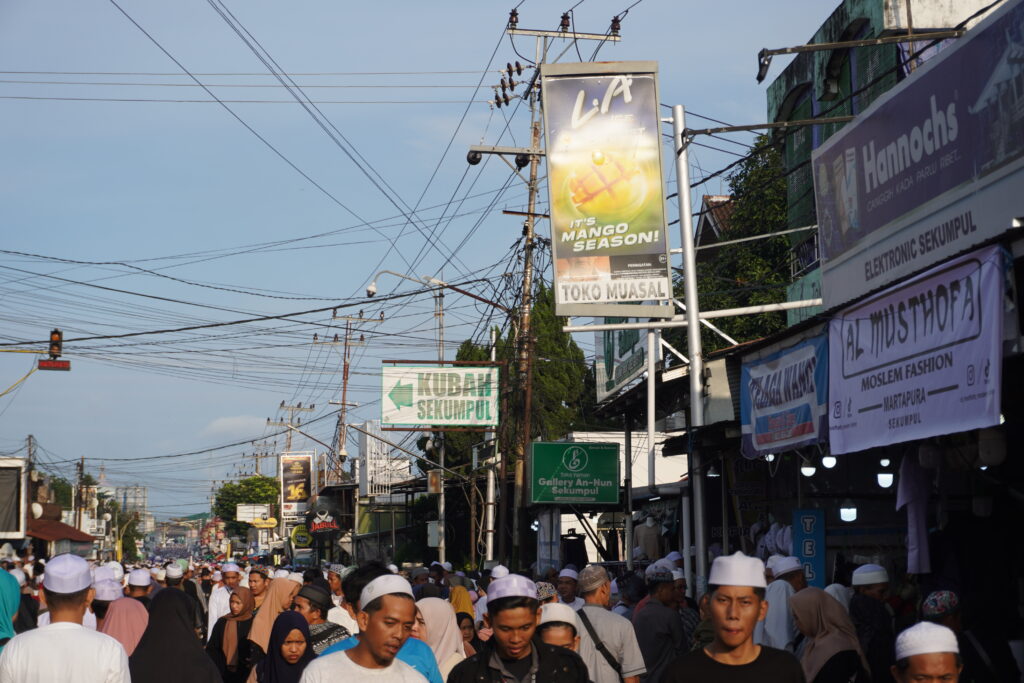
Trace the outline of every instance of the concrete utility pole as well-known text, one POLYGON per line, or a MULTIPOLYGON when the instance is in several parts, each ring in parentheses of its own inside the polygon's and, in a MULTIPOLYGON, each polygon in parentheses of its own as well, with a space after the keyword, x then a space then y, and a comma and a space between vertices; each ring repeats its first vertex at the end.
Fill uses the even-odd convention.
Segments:
MULTIPOLYGON (((315 403, 308 406, 303 406, 301 401, 296 405, 286 405, 285 401, 282 401, 278 410, 289 412, 289 417, 287 421, 271 421, 269 417, 267 420, 267 426, 287 427, 301 424, 301 417, 297 421, 294 414, 302 412, 312 412, 315 408, 315 403)), ((290 452, 292 445, 292 430, 286 431, 286 441, 285 452, 290 452)))
MULTIPOLYGON (((334 480, 340 483, 343 463, 348 454, 346 449, 347 433, 346 427, 347 421, 347 408, 358 404, 347 402, 347 392, 350 374, 351 348, 365 345, 365 339, 362 333, 357 341, 352 341, 352 322, 378 322, 383 320, 383 316, 378 319, 364 318, 360 309, 358 316, 339 316, 334 312, 332 319, 345 321, 345 335, 343 345, 342 397, 339 402, 330 401, 331 405, 341 405, 336 430, 337 447, 329 455, 331 463, 329 468, 334 474, 334 480)), ((318 341, 314 334, 314 343, 320 343, 332 345, 339 344, 338 335, 334 335, 334 341, 318 341)))

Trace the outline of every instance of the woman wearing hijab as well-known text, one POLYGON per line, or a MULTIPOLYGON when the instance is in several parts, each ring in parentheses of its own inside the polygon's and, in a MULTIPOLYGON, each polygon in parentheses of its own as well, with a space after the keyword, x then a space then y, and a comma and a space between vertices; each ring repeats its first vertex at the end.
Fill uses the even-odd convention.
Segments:
POLYGON ((273 626, 278 615, 285 611, 290 611, 293 599, 301 587, 299 583, 286 578, 273 579, 266 591, 266 597, 258 613, 253 619, 248 638, 252 642, 251 659, 254 664, 268 654, 269 641, 273 626))
POLYGON ((194 628, 191 598, 180 590, 161 590, 150 603, 149 622, 137 646, 129 659, 131 680, 149 683, 221 683, 222 679, 215 665, 207 655, 194 628))
POLYGON ((0 569, 0 653, 7 642, 15 636, 14 619, 17 614, 21 604, 21 590, 17 579, 5 570, 0 569))
POLYGON ((853 624, 840 602, 819 588, 809 587, 798 592, 788 599, 797 627, 806 638, 801 663, 808 683, 860 683, 870 680, 867 663, 862 652, 853 624))
POLYGON ((129 657, 133 654, 149 622, 149 613, 143 604, 134 598, 124 597, 111 602, 109 606, 102 626, 99 631, 114 638, 121 643, 129 657))
POLYGON ((251 667, 249 635, 253 620, 254 598, 250 590, 246 587, 236 586, 229 599, 229 613, 218 619, 207 643, 206 650, 216 665, 225 683, 243 683, 249 675, 251 667))
POLYGON ((455 613, 463 612, 472 614, 474 611, 473 603, 468 590, 463 586, 452 586, 450 596, 450 602, 455 613))
POLYGON ((298 683, 305 668, 315 657, 306 620, 300 613, 288 610, 280 613, 274 621, 268 643, 267 656, 253 668, 246 683, 298 683))
POLYGON ((472 656, 481 650, 484 644, 477 635, 476 631, 474 618, 472 614, 467 612, 460 612, 456 614, 456 620, 462 634, 464 650, 467 658, 472 656))
POLYGON ((424 598, 415 603, 423 619, 420 638, 429 645, 434 654, 442 678, 446 679, 454 666, 466 658, 462 633, 459 627, 451 604, 441 598, 424 598))

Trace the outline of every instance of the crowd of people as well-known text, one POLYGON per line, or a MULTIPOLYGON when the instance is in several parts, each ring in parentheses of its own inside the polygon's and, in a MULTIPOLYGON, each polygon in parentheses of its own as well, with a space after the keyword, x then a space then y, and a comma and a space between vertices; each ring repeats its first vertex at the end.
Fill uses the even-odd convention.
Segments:
POLYGON ((381 683, 666 683, 701 682, 835 683, 1017 680, 999 652, 962 627, 959 597, 946 590, 927 596, 920 608, 921 622, 899 632, 885 601, 889 580, 885 568, 866 564, 853 572, 852 586, 809 587, 798 559, 774 556, 767 562, 738 553, 713 560, 706 593, 696 601, 689 598, 680 554, 672 553, 640 571, 613 578, 603 565, 569 566, 536 577, 497 566, 483 574, 454 572, 447 562, 406 570, 372 561, 358 566, 329 565, 304 571, 234 563, 197 564, 185 559, 130 568, 117 562, 96 564, 69 553, 45 561, 27 557, 0 568, 0 683, 120 683, 125 682, 326 683, 366 675, 381 683))

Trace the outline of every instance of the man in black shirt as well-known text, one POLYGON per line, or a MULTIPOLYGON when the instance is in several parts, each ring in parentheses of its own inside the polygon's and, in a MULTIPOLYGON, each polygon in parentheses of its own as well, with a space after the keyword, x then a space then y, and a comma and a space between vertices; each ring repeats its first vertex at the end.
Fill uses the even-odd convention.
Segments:
POLYGON ((738 552, 731 556, 715 558, 709 577, 708 602, 715 639, 707 647, 693 651, 678 658, 669 666, 661 680, 665 683, 680 683, 694 681, 705 683, 805 683, 805 678, 798 660, 788 652, 756 644, 753 639, 755 625, 764 618, 769 604, 764 600, 766 586, 763 562, 738 552))

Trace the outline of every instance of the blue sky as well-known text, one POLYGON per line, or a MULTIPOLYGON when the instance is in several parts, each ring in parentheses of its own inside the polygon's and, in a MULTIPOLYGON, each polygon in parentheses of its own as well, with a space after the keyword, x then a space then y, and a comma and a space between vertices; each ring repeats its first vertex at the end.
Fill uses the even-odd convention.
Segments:
MULTIPOLYGON (((0 216, 4 238, 0 255, 0 342, 41 339, 56 325, 68 339, 158 330, 296 312, 352 302, 379 268, 458 282, 489 278, 466 286, 486 296, 501 295, 521 223, 499 211, 525 208, 525 189, 498 160, 467 170, 464 153, 468 144, 523 144, 528 117, 486 104, 504 63, 533 54, 532 40, 503 37, 509 2, 225 2, 235 18, 320 107, 338 144, 286 93, 207 1, 163 3, 117 0, 118 6, 223 100, 272 100, 276 103, 231 102, 228 107, 310 179, 305 178, 212 99, 110 1, 11 1, 0 4, 0 216), (474 91, 493 53, 483 90, 474 91), (361 171, 342 148, 363 158, 361 171)), ((70 461, 84 455, 90 472, 104 462, 110 483, 149 483, 151 502, 160 516, 202 510, 212 481, 231 475, 251 447, 242 446, 186 458, 113 461, 192 451, 263 436, 281 400, 317 404, 307 420, 326 414, 340 387, 338 347, 311 344, 313 333, 332 335, 339 330, 329 311, 270 322, 181 333, 67 343, 72 373, 36 373, 0 401, 0 452, 16 451, 34 433, 50 471, 70 473, 70 461)), ((662 101, 731 123, 756 123, 765 119, 765 86, 754 83, 758 49, 803 43, 832 11, 833 3, 790 0, 782 3, 642 0, 622 22, 622 43, 602 45, 599 60, 658 60, 662 101)), ((365 307, 366 316, 386 312, 383 324, 361 325, 368 342, 354 357, 351 398, 362 403, 353 420, 374 419, 381 358, 435 358, 433 303, 428 295, 365 307)), ((445 332, 450 356, 461 339, 481 332, 490 309, 449 293, 445 332)), ((586 0, 574 10, 575 30, 605 33, 610 18, 630 3, 586 0)), ((554 29, 565 6, 526 0, 520 8, 520 27, 554 29)), ((0 392, 30 370, 33 356, 1 353, 0 392)), ((736 156, 694 147, 692 178, 721 167, 736 156)), ((383 275, 380 294, 414 289, 413 284, 383 275)), ((333 417, 310 426, 311 434, 330 442, 333 417)), ((709 140, 716 147, 742 153, 740 144, 709 140)), ((580 43, 584 60, 595 45, 580 43)), ((786 63, 776 60, 769 81, 786 63)), ((725 192, 715 181, 705 191, 725 192)))

